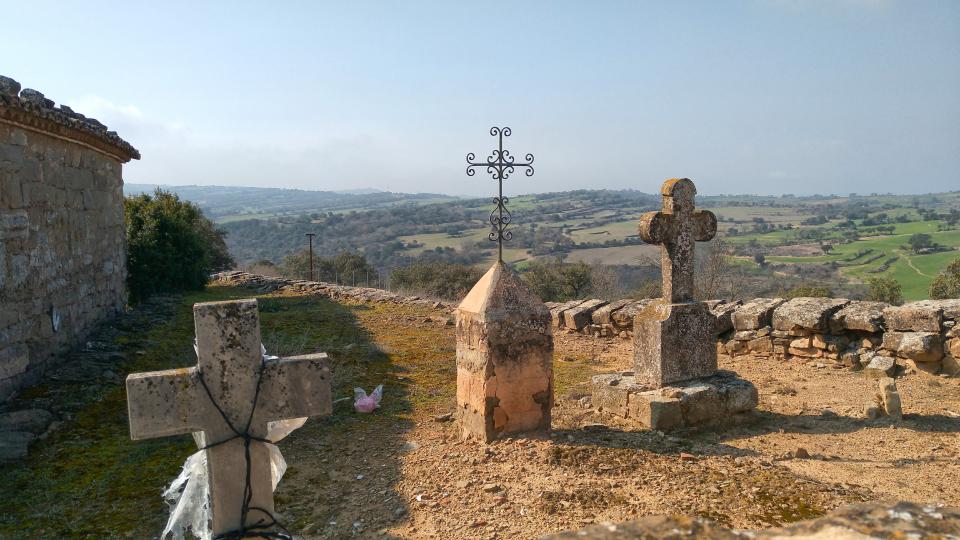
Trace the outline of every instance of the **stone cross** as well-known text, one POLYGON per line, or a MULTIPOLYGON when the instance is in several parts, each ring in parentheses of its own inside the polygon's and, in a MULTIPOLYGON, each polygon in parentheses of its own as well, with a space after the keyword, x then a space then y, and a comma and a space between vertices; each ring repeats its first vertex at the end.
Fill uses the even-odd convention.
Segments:
POLYGON ((662 186, 663 206, 661 211, 645 213, 640 219, 639 230, 641 239, 648 244, 657 244, 661 246, 661 268, 663 279, 663 298, 666 303, 680 303, 692 301, 694 290, 694 254, 696 241, 709 241, 716 235, 717 221, 715 215, 709 211, 694 209, 695 184, 688 178, 674 178, 664 182, 662 186))
POLYGON ((262 357, 260 330, 256 299, 194 304, 198 362, 195 367, 129 375, 126 382, 131 439, 137 440, 203 431, 208 461, 213 536, 241 532, 274 530, 272 484, 268 442, 268 423, 272 421, 328 414, 331 410, 330 378, 324 353, 264 361, 262 357))

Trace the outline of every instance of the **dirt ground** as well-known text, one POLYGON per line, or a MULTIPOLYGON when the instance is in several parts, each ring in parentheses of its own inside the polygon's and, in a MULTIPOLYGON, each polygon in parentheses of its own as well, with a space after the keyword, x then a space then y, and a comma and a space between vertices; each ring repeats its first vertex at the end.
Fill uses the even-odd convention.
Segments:
MULTIPOLYGON (((811 518, 850 502, 903 500, 960 506, 960 381, 910 373, 898 381, 906 417, 900 424, 862 419, 863 404, 875 391, 875 384, 856 373, 782 361, 720 357, 720 364, 758 385, 761 405, 748 423, 707 431, 665 434, 638 429, 592 410, 587 383, 592 375, 630 367, 631 343, 563 334, 556 336, 554 429, 551 434, 502 440, 490 445, 460 442, 455 421, 455 344, 451 313, 425 306, 337 303, 317 296, 277 293, 258 295, 262 338, 269 353, 285 356, 320 351, 330 353, 334 397, 340 399, 329 417, 314 418, 279 444, 289 467, 275 494, 278 519, 300 538, 533 538, 602 521, 618 522, 653 514, 699 515, 737 528, 760 528, 811 518), (384 383, 383 406, 373 414, 355 414, 349 401, 355 387, 371 388, 384 383), (795 457, 800 448, 810 457, 795 457)), ((125 360, 92 380, 52 379, 18 397, 19 408, 48 407, 57 412, 60 427, 34 444, 25 460, 0 467, 0 538, 157 538, 169 513, 160 495, 196 447, 190 435, 130 441, 123 381, 125 374, 193 365, 193 302, 253 297, 251 290, 212 287, 174 302, 162 313, 148 310, 132 319, 120 321, 97 339, 125 360)))
MULTIPOLYGON (((586 401, 590 374, 629 368, 631 343, 563 334, 555 337, 556 403, 552 435, 502 440, 489 445, 460 442, 457 426, 444 415, 454 410, 454 334, 444 314, 423 315, 409 310, 405 316, 376 309, 357 312, 358 321, 400 370, 397 379, 409 383, 401 393, 427 395, 429 400, 410 399, 410 414, 380 422, 359 420, 347 430, 325 429, 321 422, 312 422, 280 446, 292 468, 278 490, 278 507, 295 531, 307 538, 376 537, 421 538, 532 538, 601 521, 623 521, 646 515, 678 513, 700 515, 740 529, 761 528, 818 516, 831 509, 851 502, 904 500, 960 506, 960 436, 960 380, 911 374, 898 381, 906 417, 900 424, 862 419, 863 404, 875 393, 876 384, 857 373, 792 362, 720 357, 721 368, 733 370, 759 386, 760 408, 748 423, 705 431, 666 434, 641 430, 594 411, 586 401), (809 458, 794 458, 799 448, 807 451, 809 458), (424 343, 420 331, 433 337, 424 343)), ((385 400, 399 399, 388 382, 385 400)))

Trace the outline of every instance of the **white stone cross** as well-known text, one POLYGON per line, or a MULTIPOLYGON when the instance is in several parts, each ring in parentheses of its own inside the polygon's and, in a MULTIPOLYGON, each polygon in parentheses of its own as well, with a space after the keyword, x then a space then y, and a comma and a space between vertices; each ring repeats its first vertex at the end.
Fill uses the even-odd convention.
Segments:
POLYGON ((692 301, 694 293, 694 246, 696 241, 709 241, 716 235, 717 221, 713 212, 694 209, 695 184, 688 178, 674 178, 664 182, 661 189, 663 200, 662 211, 649 212, 641 216, 639 227, 640 238, 647 244, 661 244, 661 270, 663 278, 663 298, 666 303, 679 303, 692 301))
POLYGON ((329 414, 332 410, 329 372, 324 353, 263 361, 256 299, 235 301, 194 304, 198 363, 195 367, 128 375, 126 383, 131 438, 136 440, 202 431, 207 448, 213 536, 242 531, 274 531, 272 483, 267 435, 270 421, 329 414))

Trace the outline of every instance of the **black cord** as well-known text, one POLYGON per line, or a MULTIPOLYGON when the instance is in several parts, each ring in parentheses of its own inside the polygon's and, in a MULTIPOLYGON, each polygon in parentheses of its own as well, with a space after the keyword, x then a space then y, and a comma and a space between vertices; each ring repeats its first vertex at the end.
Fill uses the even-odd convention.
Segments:
POLYGON ((202 372, 198 369, 198 378, 210 401, 231 430, 235 435, 224 440, 205 445, 201 450, 206 450, 223 444, 239 438, 244 440, 245 466, 245 481, 243 501, 241 509, 241 524, 239 529, 215 535, 214 540, 228 540, 248 538, 265 538, 283 540, 293 540, 293 536, 276 518, 272 513, 263 508, 250 505, 252 498, 250 444, 255 441, 273 445, 271 440, 253 436, 249 432, 258 402, 264 370, 261 364, 252 407, 243 431, 239 431, 233 424, 225 412, 216 401, 206 383, 202 372), (246 525, 248 513, 253 510, 263 513, 268 519, 261 518, 250 526, 246 525), (281 529, 283 533, 270 530, 275 528, 281 529))

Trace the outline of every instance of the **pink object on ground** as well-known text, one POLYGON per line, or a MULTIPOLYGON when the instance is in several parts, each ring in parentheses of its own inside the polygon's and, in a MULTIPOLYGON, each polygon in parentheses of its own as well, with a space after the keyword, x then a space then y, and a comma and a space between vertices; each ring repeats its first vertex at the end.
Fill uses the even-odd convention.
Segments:
POLYGON ((370 413, 377 409, 382 398, 383 384, 377 386, 375 390, 368 396, 364 390, 360 388, 354 388, 355 398, 354 406, 356 411, 360 413, 370 413))

